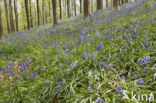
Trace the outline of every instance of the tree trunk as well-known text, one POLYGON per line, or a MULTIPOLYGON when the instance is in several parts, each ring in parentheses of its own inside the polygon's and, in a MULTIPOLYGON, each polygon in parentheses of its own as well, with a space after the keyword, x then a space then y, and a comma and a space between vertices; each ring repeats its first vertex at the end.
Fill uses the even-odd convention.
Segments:
POLYGON ((89 0, 84 0, 84 4, 83 2, 84 8, 84 17, 89 17, 90 16, 89 11, 89 0))
POLYGON ((18 31, 18 15, 17 6, 17 2, 18 1, 14 0, 14 6, 15 16, 16 28, 17 33, 18 31))
POLYGON ((76 7, 76 0, 74 0, 74 6, 75 16, 77 16, 76 7))
POLYGON ((97 0, 97 11, 103 9, 103 4, 102 0, 97 0))
POLYGON ((1 3, 0 5, 0 41, 2 38, 3 32, 2 19, 2 14, 1 7, 1 3))
POLYGON ((42 17, 43 21, 43 26, 45 23, 45 0, 42 0, 42 13, 43 19, 42 17))
POLYGON ((51 11, 51 0, 49 0, 49 12, 50 22, 52 22, 51 11))
POLYGON ((128 0, 125 0, 125 3, 128 3, 128 0))
POLYGON ((60 12, 60 19, 62 19, 62 4, 61 0, 59 0, 59 4, 60 12))
POLYGON ((122 0, 122 4, 124 4, 124 0, 122 0))
POLYGON ((56 5, 56 0, 52 0, 53 13, 53 24, 54 26, 58 24, 57 18, 56 5))
POLYGON ((117 10, 119 10, 119 0, 113 0, 113 7, 117 10))
POLYGON ((29 14, 28 1, 29 0, 25 0, 25 8, 27 21, 27 29, 30 29, 30 25, 29 14))
POLYGON ((108 0, 106 0, 106 8, 108 8, 108 0))
POLYGON ((10 33, 10 29, 8 16, 8 9, 7 0, 4 0, 5 10, 5 14, 6 18, 7 26, 8 33, 10 33))
POLYGON ((33 27, 33 20, 32 11, 31 4, 31 0, 29 0, 29 5, 30 9, 29 7, 30 13, 30 25, 32 29, 33 27))
POLYGON ((39 5, 39 0, 36 1, 37 5, 37 14, 38 22, 38 26, 40 26, 40 19, 39 15, 40 17, 39 5))
POLYGON ((13 0, 9 0, 9 4, 10 12, 10 24, 11 32, 14 32, 15 30, 14 21, 13 14, 12 1, 13 0))
POLYGON ((80 15, 82 12, 82 0, 80 0, 80 15))
POLYGON ((67 0, 67 5, 68 17, 69 19, 71 17, 70 6, 70 0, 67 0))

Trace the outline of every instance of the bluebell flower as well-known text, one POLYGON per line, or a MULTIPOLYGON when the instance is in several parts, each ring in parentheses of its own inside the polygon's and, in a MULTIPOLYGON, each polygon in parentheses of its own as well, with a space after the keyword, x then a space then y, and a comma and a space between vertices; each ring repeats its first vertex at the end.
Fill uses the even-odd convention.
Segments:
POLYGON ((58 86, 60 86, 64 84, 64 81, 60 81, 55 84, 58 86))
POLYGON ((101 62, 98 62, 99 69, 101 66, 101 62))
POLYGON ((74 66, 74 65, 73 61, 70 65, 71 70, 74 66))
POLYGON ((104 102, 104 101, 101 97, 97 97, 96 101, 99 102, 105 103, 104 102))
POLYGON ((9 64, 10 66, 14 66, 14 65, 11 61, 9 64))
POLYGON ((34 103, 37 103, 37 99, 34 99, 34 103))
POLYGON ((100 46, 96 47, 96 50, 100 50, 100 49, 104 48, 104 45, 98 45, 100 46))
POLYGON ((68 71, 66 71, 66 73, 68 76, 70 72, 68 71))
POLYGON ((148 63, 150 63, 150 57, 147 57, 147 56, 143 59, 148 63))
POLYGON ((56 92, 57 95, 59 93, 59 89, 57 89, 56 92))
POLYGON ((116 92, 122 93, 122 89, 118 86, 117 88, 116 86, 116 92))
POLYGON ((38 75, 38 73, 36 71, 34 74, 33 72, 33 76, 35 79, 38 75))
POLYGON ((50 82, 48 81, 44 82, 47 84, 50 82))
POLYGON ((88 90, 88 91, 92 91, 93 90, 89 85, 88 90))
POLYGON ((43 69, 45 69, 45 66, 43 65, 40 67, 43 69))
POLYGON ((143 82, 142 78, 141 78, 137 80, 137 84, 139 85, 143 84, 143 82))

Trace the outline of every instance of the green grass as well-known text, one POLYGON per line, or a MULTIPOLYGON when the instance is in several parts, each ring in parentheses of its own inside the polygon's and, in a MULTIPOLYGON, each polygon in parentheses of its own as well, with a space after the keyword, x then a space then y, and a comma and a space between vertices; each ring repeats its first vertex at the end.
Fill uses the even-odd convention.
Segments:
MULTIPOLYGON (((97 103, 97 97, 101 97, 106 103, 135 103, 138 101, 128 100, 118 100, 124 96, 115 90, 118 87, 122 88, 122 93, 125 89, 127 95, 131 98, 131 93, 137 95, 146 94, 150 95, 150 93, 156 94, 156 83, 154 78, 155 74, 156 52, 155 45, 156 21, 151 22, 152 19, 156 20, 156 16, 155 14, 156 8, 153 10, 147 9, 154 6, 155 4, 154 0, 150 0, 134 5, 128 5, 119 11, 107 11, 103 10, 96 14, 93 14, 92 17, 85 20, 80 17, 74 19, 70 21, 65 21, 61 24, 53 28, 47 27, 40 29, 33 30, 27 33, 17 34, 5 38, 6 40, 0 42, 0 52, 9 52, 5 55, 1 55, 0 61, 1 69, 3 70, 9 67, 9 70, 13 71, 18 69, 20 67, 9 66, 10 62, 17 62, 17 64, 26 63, 30 62, 29 66, 24 70, 16 75, 13 76, 9 74, 0 79, 0 102, 5 103, 9 101, 12 103, 32 103, 36 101, 39 103, 97 103), (150 57, 150 62, 140 66, 138 63, 146 57, 150 57), (138 85, 137 83, 140 78, 142 78, 144 84, 138 85), (55 85, 62 80, 64 82, 59 86, 55 85), (24 38, 17 38, 11 41, 10 39, 19 36, 24 38), (106 69, 103 65, 104 61, 108 67, 106 69), (92 91, 88 91, 88 87, 92 87, 92 91), (70 48, 69 54, 64 53, 70 48), (37 77, 33 76, 34 73, 38 73, 37 77), (121 75, 126 78, 122 80, 121 75), (117 29, 113 30, 116 24, 117 29), (80 39, 80 43, 76 45, 76 44, 80 39), (128 12, 133 8, 132 12, 128 12), (97 49, 101 44, 101 48, 97 49), (145 67, 147 71, 143 71, 145 67), (142 35, 147 34, 147 37, 142 35), (111 36, 109 39, 109 32, 111 36), (127 43, 128 39, 131 40, 127 43), (8 78, 12 77, 12 79, 8 78)), ((140 102, 146 102, 145 99, 140 102)))

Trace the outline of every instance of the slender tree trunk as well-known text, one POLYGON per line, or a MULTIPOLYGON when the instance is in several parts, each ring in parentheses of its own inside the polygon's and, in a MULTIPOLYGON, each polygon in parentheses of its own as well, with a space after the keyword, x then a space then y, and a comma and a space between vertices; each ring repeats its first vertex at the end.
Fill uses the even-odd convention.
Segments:
POLYGON ((32 11, 31 0, 29 0, 29 5, 30 9, 29 7, 30 15, 30 25, 32 29, 33 27, 33 20, 32 11))
POLYGON ((45 0, 42 0, 42 20, 43 18, 42 22, 43 20, 43 26, 45 23, 45 0))
POLYGON ((103 9, 103 4, 102 0, 97 0, 97 11, 103 9))
POLYGON ((2 38, 3 32, 2 19, 2 15, 1 4, 0 5, 0 41, 2 38))
POLYGON ((75 16, 77 16, 76 7, 76 0, 74 0, 74 6, 75 16))
POLYGON ((124 0, 122 0, 122 4, 124 4, 124 0))
POLYGON ((40 19, 39 15, 40 17, 39 5, 39 0, 36 1, 37 5, 37 16, 38 20, 37 18, 38 22, 38 26, 40 26, 40 19))
POLYGON ((62 19, 62 4, 61 0, 59 0, 59 4, 60 12, 60 19, 62 19))
POLYGON ((117 10, 119 10, 119 0, 113 0, 113 7, 117 10))
POLYGON ((25 8, 27 21, 27 29, 30 29, 30 23, 29 14, 28 1, 29 0, 25 0, 25 8))
POLYGON ((51 0, 49 0, 49 12, 50 22, 52 22, 51 11, 52 13, 51 8, 51 0))
POLYGON ((8 7, 7 0, 4 0, 5 10, 5 14, 6 18, 7 26, 8 33, 10 33, 10 29, 8 16, 8 7))
POLYGON ((14 0, 14 6, 15 16, 16 28, 17 33, 18 31, 18 15, 17 6, 17 2, 18 1, 14 0))
POLYGON ((12 1, 13 0, 9 0, 9 4, 10 12, 10 24, 11 32, 14 32, 15 30, 14 21, 13 14, 12 1))
POLYGON ((106 8, 108 8, 108 0, 106 0, 106 8))
POLYGON ((69 19, 71 17, 70 6, 70 0, 67 0, 67 5, 68 17, 69 19))
POLYGON ((125 3, 128 3, 128 0, 125 0, 125 3))
POLYGON ((54 26, 58 24, 57 18, 56 5, 56 0, 52 0, 53 13, 53 24, 54 26))
POLYGON ((80 15, 82 12, 82 0, 80 0, 80 15))
POLYGON ((83 2, 84 8, 84 17, 89 17, 90 16, 89 11, 89 0, 84 0, 84 4, 83 2))

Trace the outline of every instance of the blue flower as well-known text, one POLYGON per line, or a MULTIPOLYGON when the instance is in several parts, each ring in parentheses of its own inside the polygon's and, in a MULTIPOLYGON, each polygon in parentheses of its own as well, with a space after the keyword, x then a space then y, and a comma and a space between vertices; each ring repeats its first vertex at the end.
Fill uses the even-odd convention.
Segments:
POLYGON ((66 71, 66 73, 68 76, 70 72, 68 71, 66 71))
POLYGON ((101 66, 101 62, 98 62, 99 69, 101 66))
POLYGON ((10 66, 14 66, 14 65, 11 61, 9 64, 10 66))
POLYGON ((71 70, 72 69, 74 65, 73 61, 70 65, 71 70))
POLYGON ((38 73, 36 72, 34 73, 33 74, 33 75, 35 79, 38 75, 38 73))
POLYGON ((117 88, 116 86, 116 92, 122 93, 122 89, 118 86, 117 88))
POLYGON ((37 103, 37 101, 38 100, 34 99, 34 103, 37 103))
POLYGON ((137 80, 137 84, 139 85, 143 84, 143 82, 142 78, 141 78, 137 80))
POLYGON ((97 97, 96 101, 99 102, 105 103, 104 102, 104 101, 101 97, 97 97))
POLYGON ((57 89, 56 92, 57 95, 59 93, 59 89, 57 89))
POLYGON ((44 82, 47 84, 50 82, 48 81, 44 82))
POLYGON ((64 81, 60 81, 55 84, 58 86, 60 86, 64 84, 64 81))
POLYGON ((100 46, 96 47, 96 50, 100 50, 100 49, 104 48, 104 45, 98 45, 100 46))
POLYGON ((88 91, 92 91, 93 90, 89 85, 88 90, 88 91))

